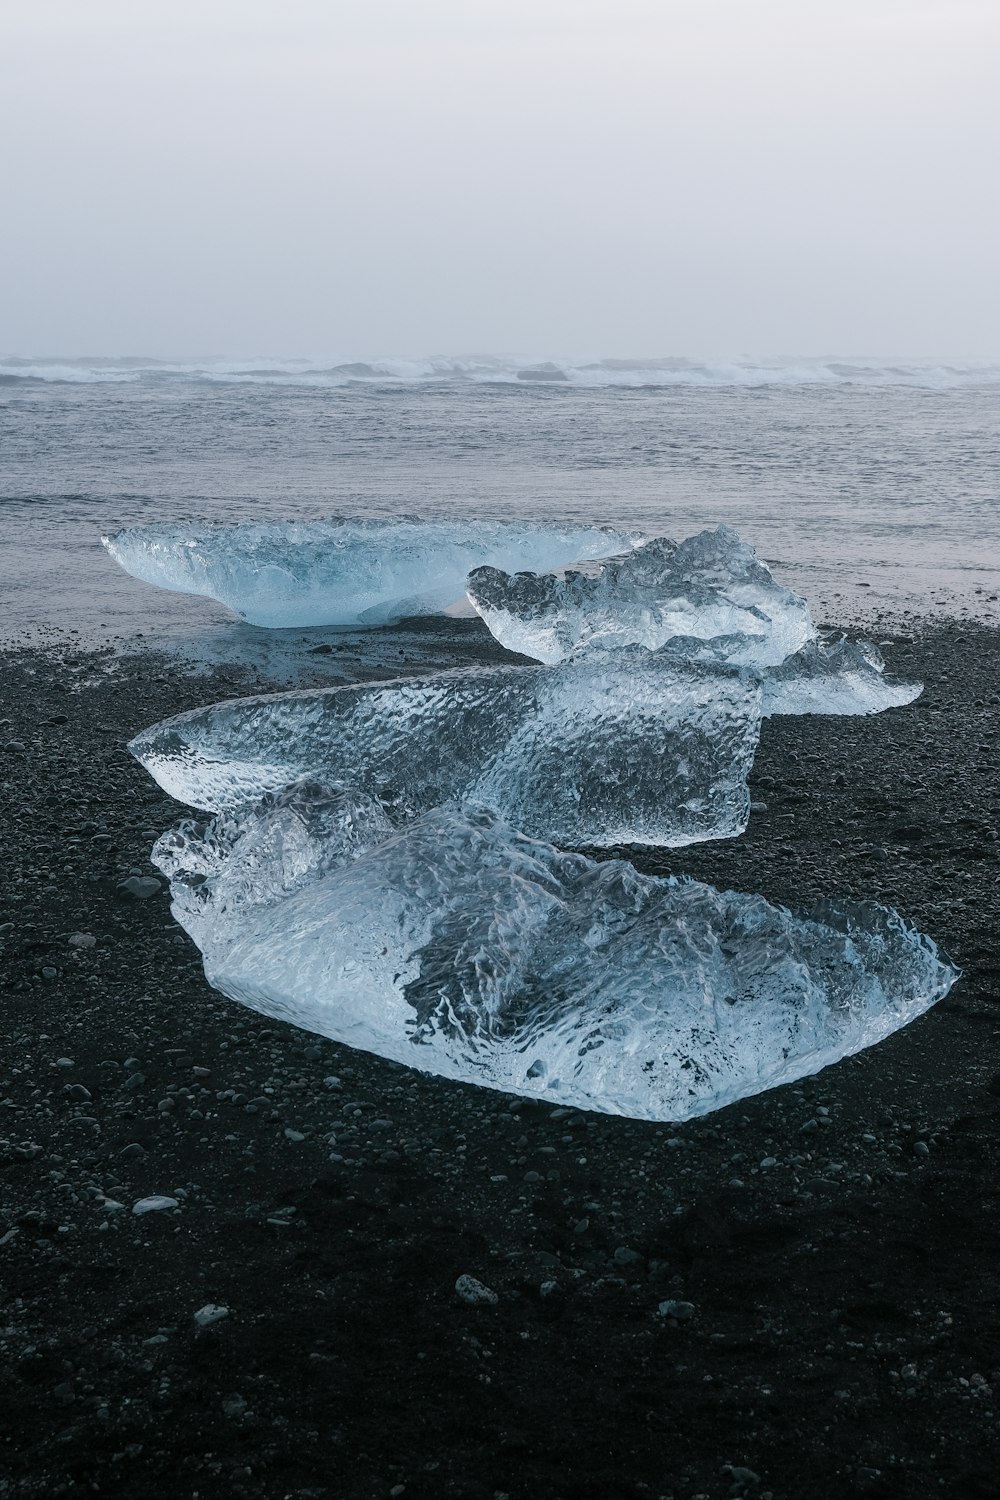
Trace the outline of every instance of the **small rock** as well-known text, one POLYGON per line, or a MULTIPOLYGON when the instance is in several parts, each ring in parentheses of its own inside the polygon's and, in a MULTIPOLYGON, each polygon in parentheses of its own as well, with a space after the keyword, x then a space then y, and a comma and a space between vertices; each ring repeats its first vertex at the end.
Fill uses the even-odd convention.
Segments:
POLYGON ((97 940, 93 934, 80 932, 69 935, 68 946, 75 949, 89 949, 96 946, 97 940))
POLYGON ((498 1294, 473 1277, 467 1274, 462 1274, 455 1282, 455 1292, 462 1301, 471 1306, 496 1305, 499 1301, 498 1294))
POLYGON ((138 900, 145 900, 160 894, 162 890, 162 884, 158 879, 148 876, 131 876, 118 883, 118 889, 128 897, 138 900))
POLYGON ((134 1202, 132 1210, 133 1214, 139 1216, 149 1213, 172 1209, 179 1207, 179 1203, 176 1198, 162 1195, 151 1195, 134 1202))
POLYGON ((695 1305, 686 1301, 669 1299, 659 1303, 658 1314, 663 1317, 671 1318, 678 1323, 690 1320, 694 1315, 696 1311, 695 1305))
POLYGON ((194 1313, 194 1320, 198 1326, 204 1328, 219 1322, 230 1316, 230 1309, 225 1306, 208 1303, 194 1313))
POLYGON ((761 1482, 760 1476, 748 1467, 725 1464, 722 1469, 722 1475, 731 1481, 735 1489, 742 1491, 758 1487, 761 1482))

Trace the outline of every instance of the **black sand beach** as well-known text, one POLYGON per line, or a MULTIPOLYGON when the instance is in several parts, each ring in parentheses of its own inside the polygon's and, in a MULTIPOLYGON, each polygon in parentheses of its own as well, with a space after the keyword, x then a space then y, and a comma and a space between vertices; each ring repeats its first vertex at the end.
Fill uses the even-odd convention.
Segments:
POLYGON ((844 891, 897 905, 966 971, 942 1005, 879 1047, 808 1080, 677 1127, 544 1107, 416 1074, 244 1011, 207 988, 196 950, 171 920, 166 892, 138 900, 118 887, 130 875, 150 876, 150 844, 181 812, 129 757, 124 744, 141 727, 188 707, 268 686, 237 671, 197 677, 158 657, 127 658, 57 648, 0 659, 0 1037, 0 1497, 85 1495, 320 1500, 517 1500, 995 1496, 1000 1488, 1000 1318, 996 1277, 1000 1244, 1000 960, 998 948, 1000 632, 964 624, 920 628, 884 647, 890 671, 927 682, 916 705, 869 719, 778 719, 765 723, 753 794, 767 805, 741 840, 636 858, 643 869, 679 871, 795 906, 844 891), (493 1289, 496 1303, 468 1306, 454 1289, 463 1274, 493 1289), (133 1203, 154 1193, 176 1198, 178 1207, 135 1216, 133 1203), (227 1311, 202 1327, 194 1315, 210 1305, 227 1311))

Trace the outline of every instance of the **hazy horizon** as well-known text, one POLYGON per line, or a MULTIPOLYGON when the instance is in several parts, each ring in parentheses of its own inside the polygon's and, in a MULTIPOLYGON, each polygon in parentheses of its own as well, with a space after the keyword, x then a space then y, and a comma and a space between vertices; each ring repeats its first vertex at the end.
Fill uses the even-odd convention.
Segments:
POLYGON ((1000 302, 995 291, 1000 205, 993 190, 1000 124, 995 78, 1000 12, 986 0, 843 0, 804 7, 793 0, 606 0, 339 0, 170 1, 9 0, 0 19, 0 116, 8 146, 0 175, 10 228, 0 247, 0 346, 24 358, 268 359, 427 359, 430 351, 509 350, 526 359, 599 358, 787 358, 986 359, 1000 355, 1000 302))
POLYGON ((685 350, 640 354, 623 352, 548 350, 450 350, 439 348, 424 350, 336 350, 307 355, 287 350, 180 350, 157 352, 113 350, 98 352, 83 350, 0 350, 0 362, 33 363, 172 365, 247 364, 260 363, 318 365, 358 363, 419 363, 435 361, 492 361, 529 364, 564 363, 579 367, 588 364, 633 364, 637 367, 656 364, 739 363, 781 364, 799 361, 807 365, 831 363, 900 363, 916 366, 950 363, 974 366, 1000 363, 1000 345, 985 354, 973 354, 960 350, 926 350, 903 354, 896 350, 826 350, 808 353, 792 350, 685 350))

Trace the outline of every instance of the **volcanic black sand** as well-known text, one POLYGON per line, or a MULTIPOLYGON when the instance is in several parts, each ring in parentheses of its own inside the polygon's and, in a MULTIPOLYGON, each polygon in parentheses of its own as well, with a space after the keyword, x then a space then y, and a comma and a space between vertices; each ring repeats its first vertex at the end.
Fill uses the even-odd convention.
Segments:
POLYGON ((6 656, 0 666, 0 894, 0 1496, 296 1497, 305 1500, 699 1497, 994 1496, 1000 1491, 1000 1217, 1000 959, 998 947, 1000 633, 947 624, 899 638, 885 651, 893 671, 928 683, 916 705, 869 719, 782 719, 766 722, 754 778, 759 810, 745 838, 637 860, 648 870, 678 870, 795 906, 844 891, 898 905, 966 971, 942 1005, 877 1048, 805 1081, 681 1126, 653 1125, 535 1104, 430 1078, 259 1017, 212 993, 163 893, 136 900, 118 887, 132 873, 148 876, 151 841, 180 814, 124 750, 133 732, 170 713, 254 688, 239 671, 199 677, 160 659, 55 650, 6 656), (454 1289, 463 1274, 493 1289, 496 1303, 468 1306, 454 1289), (179 1206, 136 1216, 132 1204, 156 1193, 179 1206), (228 1311, 202 1327, 194 1315, 209 1305, 228 1311))

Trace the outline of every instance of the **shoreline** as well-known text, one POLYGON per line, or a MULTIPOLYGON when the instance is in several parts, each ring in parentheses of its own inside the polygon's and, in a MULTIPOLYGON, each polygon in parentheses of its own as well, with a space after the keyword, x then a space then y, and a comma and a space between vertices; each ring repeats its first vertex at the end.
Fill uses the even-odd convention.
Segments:
MULTIPOLYGON (((798 908, 839 893, 885 901, 932 936, 965 973, 943 1003, 878 1046, 805 1080, 680 1125, 657 1125, 534 1103, 420 1074, 248 1012, 207 988, 197 952, 170 917, 166 895, 130 901, 117 887, 132 872, 148 876, 152 840, 182 814, 124 750, 136 730, 191 706, 280 687, 251 666, 192 672, 167 656, 94 653, 78 645, 0 652, 0 757, 6 861, 0 931, 2 1269, 5 1497, 63 1494, 312 1497, 316 1500, 637 1497, 989 1495, 995 1485, 1000 1367, 996 1302, 998 1106, 1000 787, 994 744, 1000 700, 1000 632, 988 625, 928 622, 879 636, 890 673, 926 681, 916 704, 867 719, 767 719, 751 786, 766 805, 741 839, 674 850, 618 850, 651 874, 682 873, 798 908), (470 1307, 454 1291, 463 1274, 495 1290, 497 1303, 470 1307), (176 1197, 178 1207, 135 1217, 131 1204, 152 1193, 176 1197), (202 1329, 193 1315, 207 1303, 230 1312, 202 1329)), ((369 633, 362 648, 303 653, 317 685, 430 668, 448 646, 466 660, 499 659, 473 621, 369 633)))

